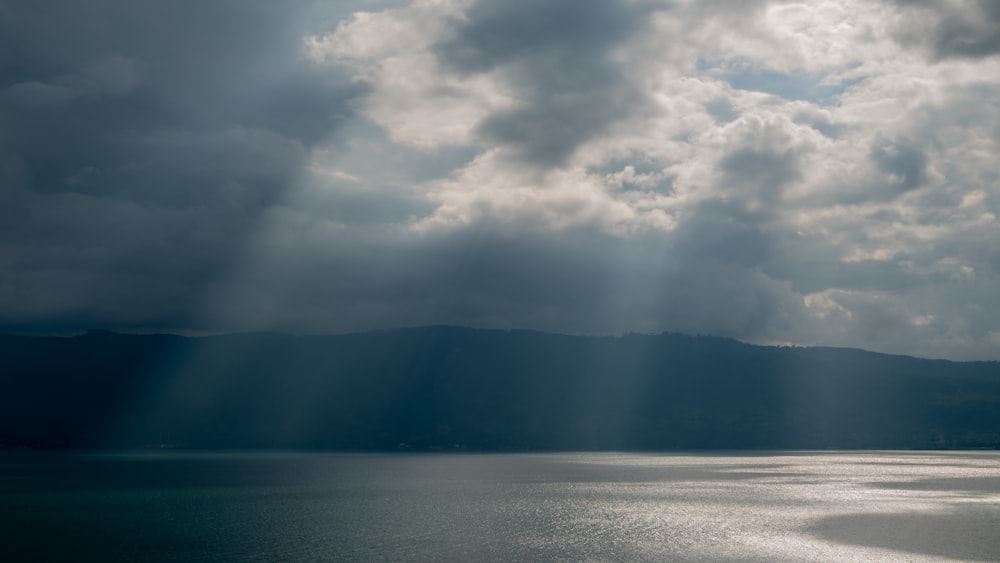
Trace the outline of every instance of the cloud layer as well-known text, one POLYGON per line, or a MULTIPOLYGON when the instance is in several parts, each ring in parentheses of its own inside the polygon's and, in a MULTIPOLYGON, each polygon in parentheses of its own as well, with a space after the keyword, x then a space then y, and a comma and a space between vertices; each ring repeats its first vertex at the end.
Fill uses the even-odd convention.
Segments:
POLYGON ((0 284, 1 325, 18 330, 70 330, 94 326, 137 329, 341 331, 437 323, 595 333, 679 331, 718 334, 759 342, 858 346, 885 351, 957 358, 1000 358, 1000 232, 996 220, 1000 195, 1000 65, 996 10, 991 2, 924 0, 773 2, 620 1, 616 2, 421 0, 340 7, 211 1, 190 9, 108 1, 96 12, 53 1, 8 4, 0 12, 7 52, 26 52, 0 78, 0 244, 6 277, 0 284))

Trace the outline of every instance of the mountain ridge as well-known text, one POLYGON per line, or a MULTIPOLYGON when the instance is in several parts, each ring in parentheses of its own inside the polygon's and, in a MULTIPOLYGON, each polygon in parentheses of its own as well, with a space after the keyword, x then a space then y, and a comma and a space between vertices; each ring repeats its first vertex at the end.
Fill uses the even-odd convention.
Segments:
POLYGON ((205 336, 121 333, 96 329, 73 337, 0 336, 0 445, 7 447, 56 448, 158 447, 167 443, 195 448, 297 448, 343 450, 440 449, 523 450, 824 449, 1000 448, 1000 362, 927 359, 848 348, 764 346, 722 337, 665 333, 653 335, 577 336, 526 330, 475 329, 440 325, 332 335, 252 333, 205 336))
POLYGON ((521 333, 580 338, 603 339, 618 339, 632 337, 658 337, 662 336, 698 339, 713 339, 761 348, 785 350, 817 350, 853 352, 900 358, 963 364, 979 363, 1000 365, 1000 360, 966 359, 954 359, 889 352, 846 346, 783 344, 765 344, 744 341, 733 337, 708 334, 696 334, 668 331, 658 332, 628 332, 620 334, 576 334, 524 328, 493 328, 469 327, 460 325, 439 324, 435 325, 406 326, 381 328, 360 331, 333 333, 300 333, 276 331, 266 331, 226 332, 197 335, 188 335, 171 332, 136 332, 99 328, 91 328, 75 334, 61 335, 45 335, 11 332, 0 332, 0 337, 43 338, 78 338, 99 335, 171 337, 189 339, 253 336, 264 336, 302 338, 317 338, 340 337, 354 335, 387 334, 411 331, 434 330, 456 330, 503 333, 521 333))

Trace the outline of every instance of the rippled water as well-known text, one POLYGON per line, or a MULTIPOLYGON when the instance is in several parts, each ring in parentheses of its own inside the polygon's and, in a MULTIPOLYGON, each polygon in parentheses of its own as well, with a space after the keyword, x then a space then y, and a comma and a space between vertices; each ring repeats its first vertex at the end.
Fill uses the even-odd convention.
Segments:
POLYGON ((172 560, 181 561, 372 560, 537 561, 542 560, 687 561, 1000 560, 1000 455, 996 452, 846 452, 744 455, 546 454, 192 454, 98 455, 6 454, 0 457, 0 560, 172 560))

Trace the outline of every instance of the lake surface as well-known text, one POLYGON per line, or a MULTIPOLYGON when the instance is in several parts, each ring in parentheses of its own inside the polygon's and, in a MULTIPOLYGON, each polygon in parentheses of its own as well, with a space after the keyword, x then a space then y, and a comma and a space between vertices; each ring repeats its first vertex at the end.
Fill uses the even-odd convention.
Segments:
POLYGON ((329 561, 334 560, 389 561, 666 561, 892 561, 1000 560, 1000 452, 862 452, 754 454, 412 454, 169 453, 72 455, 7 453, 0 455, 0 561, 112 561, 329 561))

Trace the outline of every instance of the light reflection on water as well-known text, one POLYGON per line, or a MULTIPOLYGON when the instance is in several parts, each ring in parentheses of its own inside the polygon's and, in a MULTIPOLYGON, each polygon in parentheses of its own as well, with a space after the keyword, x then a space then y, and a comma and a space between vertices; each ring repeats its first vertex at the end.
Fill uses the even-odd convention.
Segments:
POLYGON ((0 527, 8 538, 0 546, 0 560, 382 560, 606 560, 857 561, 880 560, 1000 560, 1000 453, 994 452, 838 452, 774 454, 426 454, 168 454, 71 456, 11 454, 0 456, 0 527))

